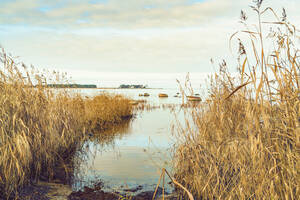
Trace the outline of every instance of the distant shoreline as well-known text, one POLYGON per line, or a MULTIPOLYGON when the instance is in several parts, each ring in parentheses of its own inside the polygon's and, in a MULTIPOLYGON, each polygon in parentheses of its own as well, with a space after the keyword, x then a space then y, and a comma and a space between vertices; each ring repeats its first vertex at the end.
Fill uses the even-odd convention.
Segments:
POLYGON ((71 88, 53 88, 56 89, 121 89, 132 90, 137 89, 135 90, 150 89, 166 89, 164 88, 125 88, 111 87, 104 87, 90 88, 79 88, 71 87, 73 88, 69 87, 71 88))
POLYGON ((91 88, 85 87, 87 88, 81 87, 59 87, 61 88, 57 87, 56 88, 54 87, 50 87, 48 88, 55 89, 111 89, 115 90, 119 89, 134 90, 134 89, 138 90, 147 89, 145 90, 150 89, 168 89, 166 88, 124 88, 108 87, 103 87, 91 88))
POLYGON ((132 89, 136 89, 138 90, 145 89, 165 89, 163 88, 122 88, 108 87, 100 87, 98 88, 89 88, 92 89, 130 89, 128 90, 132 89))

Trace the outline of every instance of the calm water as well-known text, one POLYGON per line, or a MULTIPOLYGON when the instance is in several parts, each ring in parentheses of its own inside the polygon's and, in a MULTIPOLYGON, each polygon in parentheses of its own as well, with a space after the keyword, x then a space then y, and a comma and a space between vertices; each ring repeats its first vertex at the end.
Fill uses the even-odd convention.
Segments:
MULTIPOLYGON (((170 161, 172 153, 172 147, 174 143, 174 137, 172 133, 172 126, 176 120, 183 121, 184 117, 183 113, 179 108, 172 111, 168 109, 154 109, 150 111, 139 111, 134 119, 111 131, 114 133, 103 134, 99 140, 104 141, 105 139, 106 143, 100 142, 94 138, 84 144, 87 151, 84 155, 86 160, 80 164, 79 168, 75 173, 76 178, 73 187, 74 191, 80 189, 84 186, 90 186, 100 181, 104 183, 104 189, 108 191, 116 190, 121 191, 127 188, 134 188, 142 185, 143 189, 139 191, 153 190, 158 182, 162 167, 166 168, 169 171, 171 171, 170 161)), ((134 99, 146 99, 153 104, 166 104, 171 103, 179 104, 182 99, 173 97, 178 91, 174 89, 165 90, 155 89, 136 90, 132 89, 125 89, 123 90, 106 90, 106 92, 112 92, 116 94, 123 94, 134 99), (158 98, 158 93, 167 93, 170 98, 158 98), (138 94, 146 92, 149 93, 151 97, 139 97, 138 94)), ((85 95, 92 96, 104 90, 87 89, 80 91, 85 95)), ((167 185, 167 190, 171 191, 171 187, 167 185)))
POLYGON ((83 89, 85 90, 80 90, 81 93, 85 95, 90 96, 96 95, 105 92, 115 94, 121 94, 129 98, 131 98, 137 100, 144 99, 153 104, 170 103, 179 103, 181 102, 181 98, 177 98, 173 96, 178 92, 181 92, 177 89, 83 89), (168 94, 169 98, 158 98, 158 93, 163 93, 168 94), (142 97, 138 95, 140 94, 145 94, 143 93, 148 93, 151 95, 148 97, 142 97))

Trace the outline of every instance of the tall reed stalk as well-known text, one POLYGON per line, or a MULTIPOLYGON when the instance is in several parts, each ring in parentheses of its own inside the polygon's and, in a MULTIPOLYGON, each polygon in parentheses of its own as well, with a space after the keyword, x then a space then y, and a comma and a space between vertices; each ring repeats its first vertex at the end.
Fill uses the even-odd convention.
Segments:
POLYGON ((184 140, 178 140, 174 161, 175 178, 185 186, 198 199, 298 199, 300 195, 300 150, 300 114, 299 51, 297 38, 298 30, 287 21, 284 9, 281 20, 271 8, 262 9, 262 0, 259 0, 252 8, 258 16, 258 23, 253 30, 246 24, 247 16, 242 10, 241 19, 245 29, 236 33, 231 37, 230 42, 237 38, 239 51, 238 58, 240 62, 238 69, 240 76, 234 77, 229 73, 225 61, 220 66, 220 70, 211 80, 210 97, 197 108, 187 113, 193 118, 192 122, 187 120, 186 123, 196 128, 183 129, 178 125, 178 135, 184 140), (276 22, 263 22, 263 15, 269 11, 275 18, 276 22), (268 26, 273 28, 267 36, 263 32, 268 26), (272 47, 272 51, 268 53, 265 48, 272 47), (248 35, 248 40, 239 39, 240 36, 244 38, 248 35))
POLYGON ((16 63, 14 58, 10 56, 3 50, 0 54, 1 63, 3 64, 0 69, 0 182, 0 198, 17 197, 18 190, 23 186, 37 180, 45 179, 50 181, 54 179, 66 179, 72 170, 72 160, 74 153, 80 146, 87 133, 96 129, 101 130, 107 129, 111 125, 118 123, 124 118, 132 116, 132 108, 127 98, 105 94, 86 99, 79 94, 70 93, 67 89, 53 89, 47 87, 47 81, 50 77, 54 82, 60 83, 64 77, 56 73, 50 75, 46 72, 42 73, 38 72, 33 69, 29 69, 23 64, 16 63))

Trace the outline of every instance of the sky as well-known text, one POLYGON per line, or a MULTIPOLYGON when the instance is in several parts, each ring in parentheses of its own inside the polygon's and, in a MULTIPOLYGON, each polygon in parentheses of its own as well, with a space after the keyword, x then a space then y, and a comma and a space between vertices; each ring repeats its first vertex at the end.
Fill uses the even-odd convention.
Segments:
MULTIPOLYGON (((210 63, 212 57, 218 64, 224 57, 229 63, 233 70, 236 65, 236 56, 229 51, 229 37, 241 27, 239 21, 240 11, 244 10, 248 15, 250 22, 255 21, 256 16, 249 6, 254 4, 251 0, 0 0, 0 45, 7 51, 28 65, 33 65, 39 69, 57 70, 61 72, 67 72, 75 83, 91 83, 96 84, 100 87, 117 86, 122 83, 127 84, 147 84, 153 87, 164 87, 176 85, 176 79, 183 81, 188 71, 194 84, 199 85, 212 73, 218 68, 210 63)), ((265 0, 263 7, 272 6, 280 15, 283 7, 286 9, 289 21, 299 27, 300 21, 300 0, 265 0)))

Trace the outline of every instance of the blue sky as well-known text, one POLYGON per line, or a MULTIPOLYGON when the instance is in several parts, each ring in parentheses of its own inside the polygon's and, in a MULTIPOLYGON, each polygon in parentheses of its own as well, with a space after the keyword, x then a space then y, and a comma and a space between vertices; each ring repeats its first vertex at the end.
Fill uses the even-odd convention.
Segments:
MULTIPOLYGON (((242 0, 97 0, 0 0, 1 9, 0 16, 0 43, 3 47, 28 65, 32 64, 38 68, 56 69, 68 72, 76 82, 98 82, 98 76, 110 83, 117 77, 130 80, 140 76, 144 78, 136 83, 155 80, 159 77, 172 80, 177 76, 183 77, 187 72, 195 73, 194 77, 203 80, 201 76, 213 72, 214 68, 209 62, 211 57, 219 60, 226 57, 235 69, 234 57, 228 51, 228 39, 239 27, 238 23, 240 10, 246 10, 254 20, 254 13, 250 11, 249 6, 252 1, 242 0), (157 76, 163 72, 164 76, 157 76)), ((299 0, 265 0, 265 6, 272 4, 272 7, 280 12, 283 5, 287 10, 289 18, 293 23, 300 23, 299 10, 300 4, 299 0)))

